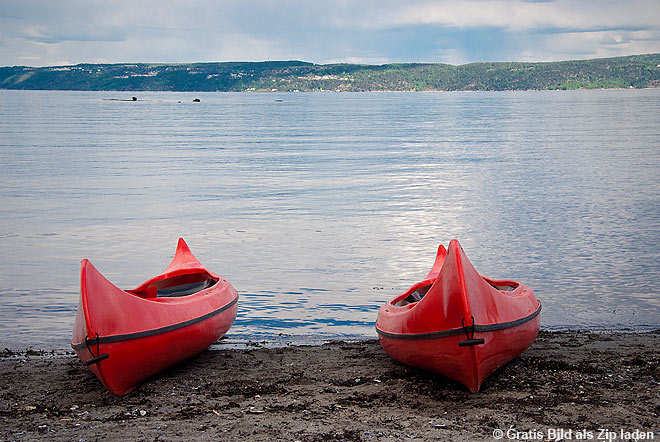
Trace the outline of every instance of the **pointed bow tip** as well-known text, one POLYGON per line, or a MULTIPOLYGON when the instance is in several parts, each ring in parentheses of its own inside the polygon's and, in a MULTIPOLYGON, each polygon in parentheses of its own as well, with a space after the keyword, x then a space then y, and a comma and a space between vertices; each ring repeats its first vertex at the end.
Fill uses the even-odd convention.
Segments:
POLYGON ((167 273, 185 268, 201 268, 206 270, 205 268, 194 255, 183 238, 179 238, 176 251, 172 260, 166 269, 164 273, 167 273))
POLYGON ((192 252, 187 244, 183 238, 179 238, 177 245, 177 247, 175 253, 175 261, 177 257, 178 257, 190 255, 193 256, 192 252))
POLYGON ((445 255, 446 255, 447 251, 447 250, 443 244, 439 244, 439 247, 438 245, 436 256, 445 255))
POLYGON ((449 244, 448 246, 447 253, 449 255, 454 255, 458 256, 462 254, 465 255, 465 252, 460 243, 457 239, 452 239, 449 244))
POLYGON ((459 239, 453 239, 451 240, 448 247, 450 250, 454 248, 461 248, 461 246, 458 240, 459 239))
POLYGON ((181 249, 182 248, 190 250, 186 242, 183 237, 179 237, 177 245, 177 249, 181 249))
POLYGON ((80 267, 82 272, 86 271, 90 269, 96 269, 89 259, 82 259, 80 263, 80 267))

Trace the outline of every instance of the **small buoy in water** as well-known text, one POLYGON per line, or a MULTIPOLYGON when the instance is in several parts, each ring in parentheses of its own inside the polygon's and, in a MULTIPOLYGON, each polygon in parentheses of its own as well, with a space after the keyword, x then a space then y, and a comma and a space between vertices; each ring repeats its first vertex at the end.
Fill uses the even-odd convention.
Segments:
POLYGON ((198 98, 196 98, 192 100, 194 101, 192 102, 198 102, 202 101, 198 98))
POLYGON ((137 101, 137 97, 133 96, 132 99, 132 101, 137 101))

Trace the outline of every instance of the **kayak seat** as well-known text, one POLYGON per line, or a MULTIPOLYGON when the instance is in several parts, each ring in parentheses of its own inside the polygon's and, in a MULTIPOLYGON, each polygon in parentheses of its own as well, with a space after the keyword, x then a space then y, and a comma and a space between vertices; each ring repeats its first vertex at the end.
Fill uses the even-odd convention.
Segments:
POLYGON ((214 278, 209 278, 205 280, 206 281, 181 284, 162 288, 157 290, 157 297, 178 297, 190 295, 206 289, 216 284, 217 282, 214 278))
POLYGON ((168 297, 180 297, 190 295, 212 287, 219 281, 205 273, 190 273, 176 276, 157 281, 146 287, 139 288, 134 290, 128 290, 128 292, 145 299, 161 298, 168 297))
POLYGON ((419 287, 409 295, 403 299, 402 299, 394 304, 396 306, 403 306, 414 303, 419 301, 426 295, 430 288, 431 288, 432 284, 430 284, 423 286, 419 287))
POLYGON ((519 285, 511 285, 507 284, 503 285, 499 285, 491 284, 491 286, 500 291, 511 291, 515 290, 518 286, 519 285))

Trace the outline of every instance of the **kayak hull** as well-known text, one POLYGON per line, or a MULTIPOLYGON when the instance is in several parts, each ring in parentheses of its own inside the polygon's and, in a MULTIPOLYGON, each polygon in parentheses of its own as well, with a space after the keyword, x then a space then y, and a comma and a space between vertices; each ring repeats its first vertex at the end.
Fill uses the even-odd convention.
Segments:
POLYGON ((538 336, 541 306, 531 288, 513 280, 496 281, 479 275, 468 260, 458 242, 453 239, 447 251, 440 245, 433 268, 426 278, 380 308, 376 326, 382 348, 394 359, 404 364, 435 372, 461 383, 475 393, 479 390, 483 381, 498 368, 510 361, 531 345, 538 336))
POLYGON ((200 352, 226 334, 233 323, 237 312, 238 294, 229 282, 209 271, 194 258, 184 241, 180 239, 175 256, 165 272, 147 281, 133 290, 121 290, 108 281, 87 259, 81 262, 81 297, 74 325, 71 345, 81 360, 97 377, 108 391, 116 395, 123 395, 136 389, 144 380, 170 366, 200 352))

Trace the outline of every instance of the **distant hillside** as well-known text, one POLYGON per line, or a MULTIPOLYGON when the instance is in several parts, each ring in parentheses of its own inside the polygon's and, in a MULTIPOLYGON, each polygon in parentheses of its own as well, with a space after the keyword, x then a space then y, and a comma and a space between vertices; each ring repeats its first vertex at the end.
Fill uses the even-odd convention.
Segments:
POLYGON ((529 90, 595 88, 637 88, 660 87, 660 53, 613 58, 542 63, 507 62, 475 63, 457 66, 445 64, 402 64, 372 65, 339 64, 321 65, 297 61, 170 64, 81 64, 73 66, 43 67, 0 67, 0 89, 77 90, 154 91, 412 91, 501 90, 529 90))

